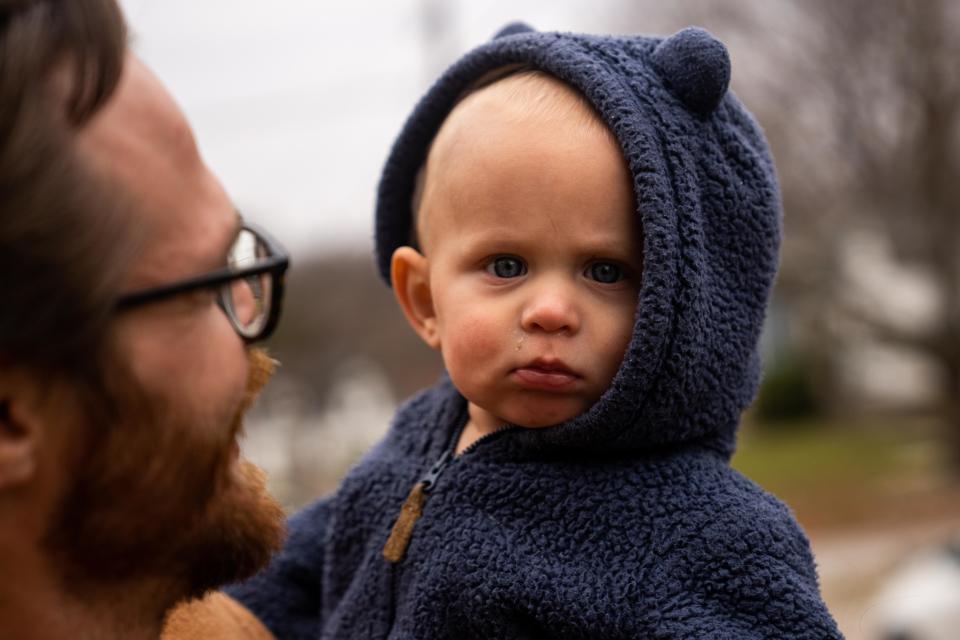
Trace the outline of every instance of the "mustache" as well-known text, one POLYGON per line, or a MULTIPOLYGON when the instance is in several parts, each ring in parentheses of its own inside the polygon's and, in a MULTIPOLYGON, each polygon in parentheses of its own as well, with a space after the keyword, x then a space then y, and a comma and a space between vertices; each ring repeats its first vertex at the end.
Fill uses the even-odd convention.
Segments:
POLYGON ((244 434, 244 416, 254 404, 260 393, 275 373, 280 364, 277 360, 270 357, 267 351, 261 347, 248 348, 247 354, 248 362, 248 373, 243 396, 233 416, 228 438, 230 442, 244 434))
POLYGON ((245 391, 240 408, 240 413, 244 413, 253 405, 260 393, 275 373, 280 363, 269 355, 265 349, 258 347, 248 349, 248 373, 245 391))

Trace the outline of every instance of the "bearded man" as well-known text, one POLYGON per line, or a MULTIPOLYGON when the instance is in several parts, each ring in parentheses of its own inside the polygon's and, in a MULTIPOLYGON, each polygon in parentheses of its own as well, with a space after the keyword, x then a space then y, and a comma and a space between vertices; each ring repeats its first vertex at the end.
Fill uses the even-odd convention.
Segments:
MULTIPOLYGON (((264 231, 244 221, 199 155, 186 119, 157 79, 127 49, 124 21, 114 0, 0 0, 0 571, 0 637, 20 640, 64 638, 158 638, 166 613, 178 603, 253 574, 283 542, 282 511, 265 491, 262 473, 239 456, 237 442, 244 411, 269 374, 270 360, 249 346, 268 335, 277 322, 287 255, 264 231)), ((266 632, 253 617, 223 595, 222 613, 237 623, 234 638, 266 632)))

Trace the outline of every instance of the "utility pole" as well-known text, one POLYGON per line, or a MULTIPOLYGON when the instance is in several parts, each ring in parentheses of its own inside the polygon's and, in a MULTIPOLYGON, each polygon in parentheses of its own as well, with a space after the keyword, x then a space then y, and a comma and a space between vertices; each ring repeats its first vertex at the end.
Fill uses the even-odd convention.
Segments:
POLYGON ((423 46, 424 60, 425 84, 429 85, 459 56, 460 52, 456 15, 458 6, 456 0, 420 0, 421 41, 423 46))

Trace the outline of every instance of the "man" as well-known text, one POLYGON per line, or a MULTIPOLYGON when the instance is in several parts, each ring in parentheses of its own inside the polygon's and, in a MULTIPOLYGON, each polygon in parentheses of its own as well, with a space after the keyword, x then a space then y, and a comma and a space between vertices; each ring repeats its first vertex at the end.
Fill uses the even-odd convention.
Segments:
MULTIPOLYGON (((175 604, 254 573, 282 543, 282 512, 265 491, 261 472, 238 456, 236 439, 245 409, 270 372, 265 357, 247 345, 266 336, 276 323, 287 256, 263 232, 244 224, 218 181, 201 160, 184 116, 148 68, 127 52, 124 22, 114 0, 0 0, 0 339, 0 634, 0 638, 158 638, 166 613, 175 604)), ((221 609, 252 634, 265 630, 240 607, 222 596, 221 609)))

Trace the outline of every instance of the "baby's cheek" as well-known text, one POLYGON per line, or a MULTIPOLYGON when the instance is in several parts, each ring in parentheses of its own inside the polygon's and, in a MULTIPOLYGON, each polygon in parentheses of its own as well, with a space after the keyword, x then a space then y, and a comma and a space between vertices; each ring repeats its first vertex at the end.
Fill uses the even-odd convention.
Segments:
POLYGON ((455 320, 456 324, 456 329, 448 333, 446 344, 442 345, 445 358, 449 367, 457 366, 464 367, 474 367, 484 362, 495 359, 498 353, 504 351, 504 346, 510 339, 508 332, 482 315, 463 315, 455 320))
POLYGON ((614 328, 602 336, 600 346, 595 353, 602 358, 600 365, 604 372, 605 376, 611 379, 620 367, 632 337, 633 322, 614 328))

